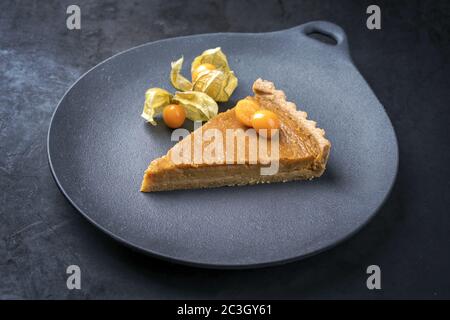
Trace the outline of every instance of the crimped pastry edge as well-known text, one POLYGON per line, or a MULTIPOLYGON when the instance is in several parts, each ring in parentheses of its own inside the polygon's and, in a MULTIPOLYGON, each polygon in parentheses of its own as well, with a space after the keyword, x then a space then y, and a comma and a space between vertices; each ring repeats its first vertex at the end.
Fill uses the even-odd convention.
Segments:
POLYGON ((321 171, 320 174, 324 171, 329 156, 331 145, 330 141, 325 138, 325 130, 318 127, 315 121, 307 119, 307 113, 297 109, 296 105, 292 102, 287 101, 285 93, 281 90, 277 90, 273 82, 272 82, 259 78, 254 83, 252 88, 255 95, 256 99, 268 100, 286 113, 289 117, 298 122, 299 126, 310 134, 316 142, 318 147, 318 155, 316 156, 315 163, 316 170, 321 171))

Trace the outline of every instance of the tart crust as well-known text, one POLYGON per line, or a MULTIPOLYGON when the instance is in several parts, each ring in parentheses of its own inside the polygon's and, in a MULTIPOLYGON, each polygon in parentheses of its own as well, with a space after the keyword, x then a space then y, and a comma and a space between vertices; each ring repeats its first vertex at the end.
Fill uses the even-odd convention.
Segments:
POLYGON ((203 188, 289 181, 310 179, 321 176, 324 172, 330 151, 331 144, 325 137, 325 130, 316 127, 316 121, 308 120, 306 112, 296 110, 295 104, 287 101, 284 92, 276 89, 272 82, 259 79, 253 83, 254 97, 263 109, 268 109, 276 113, 280 119, 282 125, 280 129, 278 162, 279 166, 277 174, 261 175, 261 168, 267 167, 267 160, 259 156, 256 163, 249 160, 248 151, 243 152, 241 157, 236 157, 232 163, 223 161, 214 163, 191 161, 180 163, 173 163, 172 156, 174 152, 178 152, 183 145, 188 146, 195 144, 194 134, 206 129, 217 129, 223 131, 227 129, 248 129, 237 120, 233 109, 219 114, 204 125, 179 142, 163 157, 153 160, 145 172, 141 187, 141 192, 148 192, 181 189, 203 188))

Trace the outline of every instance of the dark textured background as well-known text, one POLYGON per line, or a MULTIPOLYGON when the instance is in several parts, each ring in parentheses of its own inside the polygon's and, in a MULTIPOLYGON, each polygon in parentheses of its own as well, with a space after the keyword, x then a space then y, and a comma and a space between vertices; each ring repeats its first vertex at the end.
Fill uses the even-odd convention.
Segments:
POLYGON ((82 12, 81 31, 68 31, 65 24, 67 6, 75 1, 16 1, 2 0, 0 7, 0 298, 450 298, 449 129, 450 119, 450 2, 446 1, 219 1, 76 1, 82 12), (342 26, 348 34, 353 59, 385 107, 395 127, 399 142, 400 154, 399 174, 391 196, 372 222, 354 237, 334 249, 303 261, 266 269, 235 271, 207 270, 175 265, 136 253, 116 243, 87 222, 69 205, 54 183, 47 163, 46 136, 51 115, 62 95, 81 74, 111 55, 143 43, 174 36, 223 31, 260 32, 284 29, 316 19, 329 20, 342 26), (379 264, 382 270, 382 291, 367 291, 365 268, 371 264, 379 264), (382 10, 382 31, 369 31, 365 26, 367 5, 379 4, 382 10), (82 291, 67 291, 65 268, 75 263, 82 268, 82 291))

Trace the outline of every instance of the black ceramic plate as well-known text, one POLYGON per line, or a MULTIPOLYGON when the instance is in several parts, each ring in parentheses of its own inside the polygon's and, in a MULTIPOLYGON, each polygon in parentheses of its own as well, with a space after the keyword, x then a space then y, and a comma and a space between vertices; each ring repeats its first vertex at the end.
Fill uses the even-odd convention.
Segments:
POLYGON ((48 137, 48 151, 51 169, 58 185, 69 200, 88 220, 119 241, 150 254, 176 261, 202 266, 232 268, 260 266, 290 261, 321 251, 348 237, 363 226, 376 212, 387 196, 396 176, 398 157, 396 137, 384 109, 353 64, 349 55, 346 36, 340 27, 326 22, 314 22, 278 32, 255 34, 211 34, 176 38, 146 44, 116 55, 95 67, 79 79, 63 97, 53 116, 48 137), (175 143, 170 140, 171 131, 162 123, 154 128, 140 117, 145 90, 150 87, 162 87, 172 91, 169 81, 170 62, 184 55, 186 63, 185 75, 193 58, 204 50, 221 46, 240 81, 232 99, 222 110, 250 94, 253 81, 260 77, 271 81, 323 128, 332 144, 331 154, 326 172, 321 178, 313 181, 143 194, 139 189, 143 173, 151 160, 164 154, 175 143), (335 39, 336 45, 326 44, 311 37, 311 33, 325 34, 335 39))

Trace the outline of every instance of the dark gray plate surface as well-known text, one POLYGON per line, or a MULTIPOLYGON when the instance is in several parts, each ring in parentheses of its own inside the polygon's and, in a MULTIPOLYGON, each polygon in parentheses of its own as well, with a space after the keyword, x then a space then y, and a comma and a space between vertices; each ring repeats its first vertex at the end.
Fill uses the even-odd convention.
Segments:
POLYGON ((53 117, 48 136, 48 150, 51 168, 58 185, 69 200, 85 217, 114 238, 145 252, 172 260, 201 266, 220 267, 238 267, 261 266, 293 260, 324 250, 353 234, 374 215, 388 194, 397 173, 398 155, 396 138, 390 122, 383 108, 351 61, 345 34, 338 26, 325 22, 314 22, 278 32, 256 34, 212 34, 169 39, 140 46, 117 55, 96 66, 75 83, 62 99, 53 117), (162 87, 174 92, 169 83, 170 62, 184 55, 186 75, 193 58, 204 50, 221 46, 239 79, 239 85, 230 102, 221 106, 222 110, 251 93, 251 84, 259 77, 272 81, 293 101, 325 130, 332 146, 328 167, 323 177, 314 181, 146 194, 138 192, 143 173, 151 160, 164 154, 175 143, 170 140, 171 131, 163 124, 153 127, 140 117, 145 90, 150 87, 162 87), (307 35, 312 32, 327 34, 336 40, 336 45, 325 44, 307 35))

